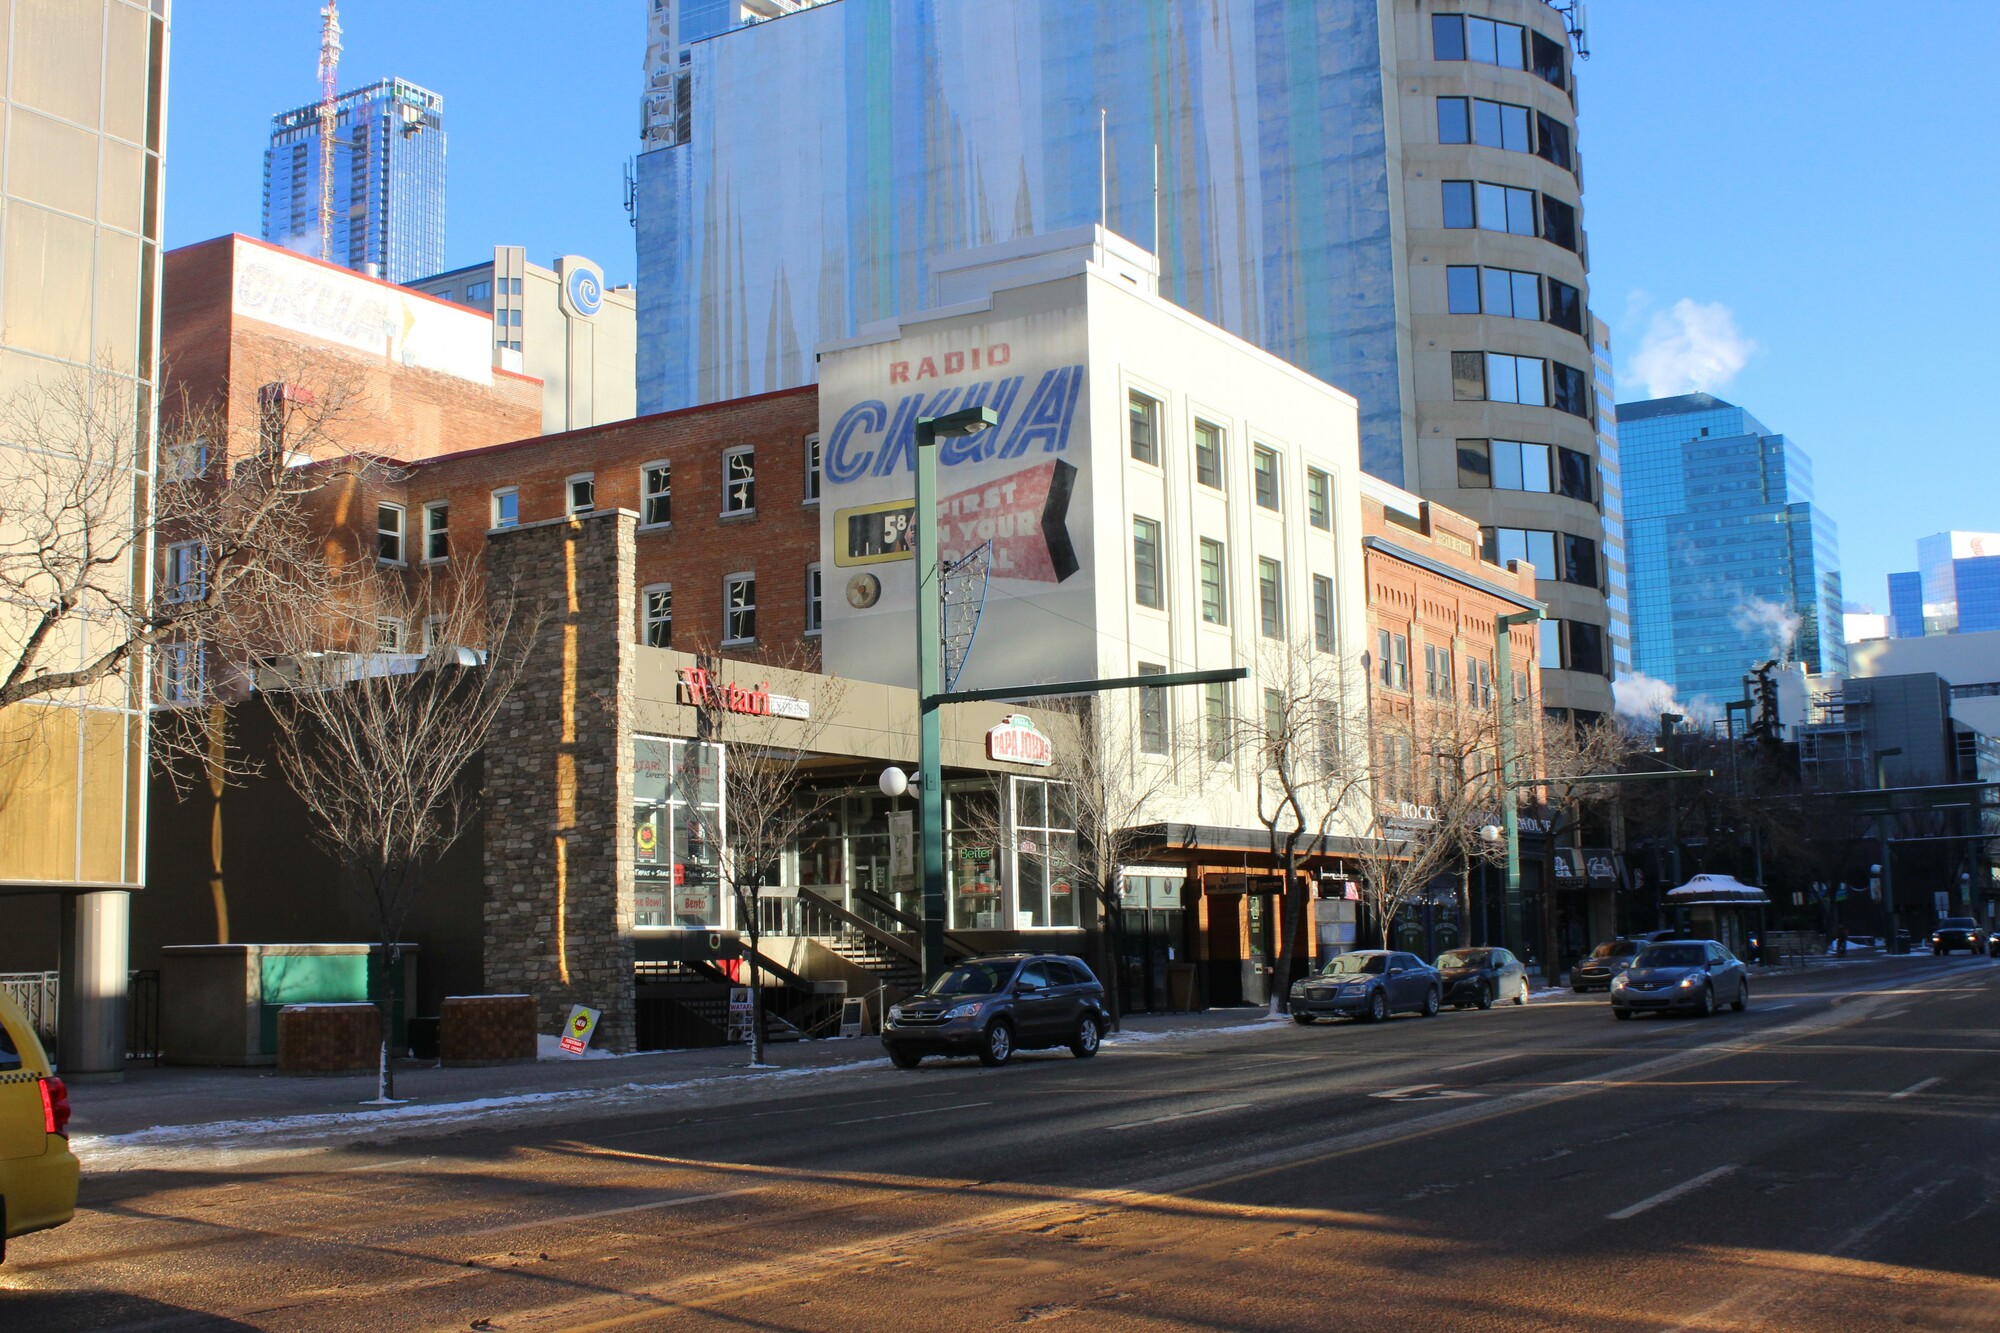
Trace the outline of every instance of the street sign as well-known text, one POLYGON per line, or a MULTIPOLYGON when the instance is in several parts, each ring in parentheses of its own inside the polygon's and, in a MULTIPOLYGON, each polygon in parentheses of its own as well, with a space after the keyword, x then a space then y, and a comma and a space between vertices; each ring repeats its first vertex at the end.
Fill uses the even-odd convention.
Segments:
POLYGON ((583 1006, 572 1006, 560 1044, 563 1050, 569 1053, 579 1055, 585 1052, 593 1035, 600 1016, 600 1011, 583 1006))

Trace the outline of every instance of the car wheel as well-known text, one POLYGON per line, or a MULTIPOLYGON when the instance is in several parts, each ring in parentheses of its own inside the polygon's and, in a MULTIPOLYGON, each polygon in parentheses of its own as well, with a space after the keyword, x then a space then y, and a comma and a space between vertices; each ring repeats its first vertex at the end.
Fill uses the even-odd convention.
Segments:
POLYGON ((1746 1009, 1750 993, 1747 978, 1741 982, 1736 996, 1731 1005, 1732 1011, 1741 1012, 1746 1009))
POLYGON ((902 1069, 914 1069, 920 1064, 922 1056, 914 1052, 892 1047, 889 1051, 889 1057, 895 1067, 902 1069))
POLYGON ((1092 1014, 1085 1014, 1081 1019, 1076 1033, 1069 1045, 1070 1052, 1077 1058, 1084 1059, 1090 1058, 1098 1053, 1102 1036, 1101 1026, 1096 1016, 1092 1014))
POLYGON ((1520 979, 1519 989, 1512 1002, 1517 1006, 1523 1006, 1528 1003, 1529 989, 1525 976, 1520 979))
POLYGON ((1699 1017, 1706 1018, 1712 1016, 1715 1012, 1715 1001, 1713 987, 1711 983, 1705 983, 1701 995, 1697 1013, 1699 1017))
POLYGON ((1581 994, 1585 992, 1587 988, 1582 985, 1578 984, 1571 987, 1573 993, 1581 994))
POLYGON ((1427 991, 1423 1007, 1421 1011, 1421 1016, 1426 1018, 1435 1016, 1439 1012, 1441 1005, 1441 998, 1438 988, 1432 988, 1427 991))
POLYGON ((1312 1025, 1317 1021, 1315 1015, 1303 1013, 1293 1012, 1292 1017, 1294 1022, 1303 1026, 1308 1026, 1312 1025))
POLYGON ((1478 991, 1476 1003, 1479 1010, 1490 1010, 1494 1002, 1492 988, 1482 983, 1478 991))
POLYGON ((982 1066, 995 1067, 1007 1063, 1014 1053, 1014 1035, 1010 1026, 1004 1021, 998 1021, 988 1026, 978 1053, 982 1066))
POLYGON ((1369 998, 1367 1010, 1364 1015, 1364 1021, 1376 1023, 1386 1020, 1389 1016, 1389 1009, 1385 992, 1376 989, 1369 998))
POLYGON ((1633 1012, 1629 1008, 1613 1005, 1613 1013, 1615 1018, 1622 1021, 1630 1020, 1633 1016, 1633 1012))

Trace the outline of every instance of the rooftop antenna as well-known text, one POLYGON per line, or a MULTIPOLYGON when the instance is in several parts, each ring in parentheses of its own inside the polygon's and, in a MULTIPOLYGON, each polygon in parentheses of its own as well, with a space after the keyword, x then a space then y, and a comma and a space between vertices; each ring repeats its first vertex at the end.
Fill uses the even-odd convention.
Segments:
POLYGON ((336 79, 338 63, 342 49, 336 0, 328 0, 320 12, 323 20, 318 69, 322 95, 318 115, 320 154, 318 217, 320 233, 320 259, 332 263, 334 164, 336 133, 336 79))
POLYGON ((1107 142, 1107 109, 1100 106, 1100 226, 1108 229, 1108 165, 1107 142))

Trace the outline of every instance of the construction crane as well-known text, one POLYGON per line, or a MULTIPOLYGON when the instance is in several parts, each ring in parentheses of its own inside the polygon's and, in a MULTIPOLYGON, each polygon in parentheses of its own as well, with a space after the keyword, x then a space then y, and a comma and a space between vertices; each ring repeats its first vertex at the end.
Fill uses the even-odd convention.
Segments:
POLYGON ((336 0, 328 0, 320 12, 323 22, 318 68, 322 94, 318 116, 320 150, 318 215, 320 234, 320 257, 327 262, 333 262, 332 243, 334 197, 334 164, 336 137, 336 77, 339 58, 342 50, 336 0))

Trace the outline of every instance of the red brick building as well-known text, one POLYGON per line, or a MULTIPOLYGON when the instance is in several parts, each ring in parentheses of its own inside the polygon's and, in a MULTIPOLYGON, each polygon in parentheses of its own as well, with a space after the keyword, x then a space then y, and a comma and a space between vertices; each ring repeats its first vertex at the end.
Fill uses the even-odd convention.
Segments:
POLYGON ((446 571, 478 556, 489 529, 545 521, 588 510, 626 509, 638 514, 637 567, 640 589, 635 641, 818 670, 817 389, 805 387, 448 454, 393 469, 365 469, 340 482, 361 545, 373 537, 378 555, 397 556, 410 570, 446 571))
POLYGON ((346 408, 329 427, 331 451, 410 460, 536 435, 541 431, 541 381, 493 366, 490 316, 238 235, 229 235, 170 251, 164 258, 162 329, 163 438, 175 438, 175 418, 190 413, 222 434, 210 447, 236 453, 256 445, 262 407, 275 386, 323 397, 336 387, 346 399, 346 408))

